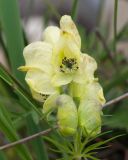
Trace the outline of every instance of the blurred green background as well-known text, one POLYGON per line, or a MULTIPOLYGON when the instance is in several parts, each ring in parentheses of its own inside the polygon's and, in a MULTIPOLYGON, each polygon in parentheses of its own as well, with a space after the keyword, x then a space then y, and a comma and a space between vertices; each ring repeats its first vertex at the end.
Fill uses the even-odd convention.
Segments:
MULTIPOLYGON (((76 23, 82 39, 82 52, 87 53, 94 57, 98 63, 98 70, 96 74, 99 78, 99 80, 103 87, 105 96, 108 101, 125 93, 128 92, 128 0, 110 0, 41 0, 0 0, 0 145, 3 145, 43 130, 49 127, 44 121, 39 121, 42 116, 41 108, 41 104, 37 103, 32 97, 24 81, 24 74, 16 70, 19 66, 24 64, 22 53, 24 47, 28 44, 32 42, 41 40, 43 37, 42 33, 45 27, 49 25, 58 25, 59 20, 62 15, 67 14, 71 15, 76 23)), ((98 152, 98 158, 106 160, 128 160, 128 143, 127 139, 128 123, 128 98, 127 98, 119 102, 103 109, 104 114, 103 119, 103 131, 110 130, 114 130, 110 137, 114 136, 115 134, 126 133, 126 135, 110 143, 112 147, 98 152)), ((0 160, 41 160, 56 159, 60 156, 49 150, 51 144, 44 142, 43 138, 39 137, 24 145, 20 145, 0 152, 0 160)), ((58 137, 54 134, 52 136, 60 141, 58 137)), ((104 136, 102 140, 109 137, 104 136)))

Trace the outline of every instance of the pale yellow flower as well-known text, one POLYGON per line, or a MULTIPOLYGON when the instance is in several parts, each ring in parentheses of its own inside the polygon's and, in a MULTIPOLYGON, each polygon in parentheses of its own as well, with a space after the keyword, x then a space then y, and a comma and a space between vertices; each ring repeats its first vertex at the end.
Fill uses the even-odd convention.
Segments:
POLYGON ((31 90, 33 97, 39 101, 44 102, 43 108, 43 112, 46 116, 48 120, 52 112, 57 113, 56 119, 59 127, 59 131, 64 135, 73 135, 77 131, 77 127, 82 128, 84 135, 92 134, 93 136, 100 133, 101 127, 101 112, 102 106, 105 102, 102 88, 98 82, 98 79, 94 77, 94 73, 97 68, 97 64, 95 60, 90 56, 81 52, 81 39, 77 29, 71 17, 67 15, 63 15, 60 20, 60 28, 56 26, 50 26, 46 28, 43 34, 45 40, 32 43, 25 47, 23 53, 25 60, 25 66, 18 67, 22 71, 27 71, 25 79, 31 90), (77 101, 73 101, 76 97, 79 103, 74 103, 77 101))
POLYGON ((60 21, 60 29, 56 27, 49 27, 45 30, 44 35, 44 40, 47 42, 52 44, 53 46, 52 63, 54 71, 54 75, 52 79, 52 81, 53 85, 58 86, 67 84, 71 82, 74 78, 74 76, 79 67, 80 57, 81 51, 80 53, 81 41, 79 34, 75 25, 70 16, 65 15, 64 17, 63 15, 60 21))
POLYGON ((32 91, 33 97, 42 102, 48 95, 51 95, 56 93, 59 92, 59 88, 63 85, 65 85, 73 81, 79 83, 83 83, 86 81, 90 81, 94 79, 94 72, 96 69, 96 63, 94 59, 86 54, 82 54, 80 50, 81 44, 81 40, 77 29, 75 25, 70 16, 65 15, 61 17, 60 24, 60 28, 53 26, 47 27, 45 31, 44 32, 44 42, 36 42, 32 43, 26 47, 25 48, 23 52, 23 53, 25 60, 25 66, 21 66, 19 69, 23 71, 27 71, 27 73, 25 79, 29 86, 31 91, 32 91))
POLYGON ((65 15, 64 17, 63 15, 60 21, 60 29, 56 27, 49 27, 45 30, 44 34, 44 38, 46 42, 54 44, 53 45, 53 49, 52 64, 54 68, 54 73, 55 73, 52 79, 52 82, 54 86, 58 86, 67 84, 71 82, 72 81, 80 83, 84 83, 85 80, 89 80, 93 79, 94 73, 97 67, 97 65, 94 59, 88 55, 86 54, 82 54, 80 50, 81 46, 81 39, 79 35, 78 31, 75 25, 70 16, 65 15))

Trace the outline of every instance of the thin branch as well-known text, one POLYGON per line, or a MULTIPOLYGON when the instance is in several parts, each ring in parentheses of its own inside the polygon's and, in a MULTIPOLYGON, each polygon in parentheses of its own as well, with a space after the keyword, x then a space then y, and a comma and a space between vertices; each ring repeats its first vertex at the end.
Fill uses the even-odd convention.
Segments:
POLYGON ((111 51, 106 43, 106 40, 105 39, 98 29, 96 29, 94 30, 97 37, 101 42, 107 54, 112 62, 113 64, 114 61, 113 56, 111 51))
POLYGON ((27 137, 14 142, 4 145, 0 147, 0 150, 3 150, 8 148, 13 147, 16 145, 25 143, 31 140, 40 136, 45 135, 52 131, 54 129, 58 128, 56 125, 55 127, 47 129, 48 130, 42 131, 27 137))
POLYGON ((108 106, 118 102, 126 98, 128 98, 128 92, 118 97, 107 102, 103 107, 104 108, 108 106))

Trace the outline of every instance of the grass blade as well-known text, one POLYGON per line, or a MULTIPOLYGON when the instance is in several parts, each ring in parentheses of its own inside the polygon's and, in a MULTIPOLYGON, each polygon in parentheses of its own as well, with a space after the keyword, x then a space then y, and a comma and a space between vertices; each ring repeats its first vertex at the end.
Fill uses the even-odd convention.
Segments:
MULTIPOLYGON (((14 127, 12 123, 9 115, 5 107, 1 104, 0 105, 0 128, 1 130, 10 141, 15 141, 19 139, 19 138, 14 127)), ((24 145, 19 145, 21 146, 17 146, 15 149, 17 153, 22 160, 32 160, 31 156, 27 149, 24 145)))
POLYGON ((84 154, 88 153, 89 152, 94 150, 99 149, 99 147, 117 138, 122 136, 124 135, 119 135, 115 136, 111 138, 104 141, 98 142, 89 146, 84 150, 84 154))
MULTIPOLYGON (((48 158, 45 146, 44 145, 43 139, 40 137, 37 138, 31 141, 32 143, 33 148, 37 158, 37 160, 48 160, 48 158)), ((39 128, 35 123, 31 115, 30 114, 27 118, 28 130, 29 134, 31 135, 40 131, 39 128)))
POLYGON ((117 19, 118 5, 118 0, 115 0, 114 9, 114 42, 113 47, 115 55, 116 53, 116 45, 117 39, 116 41, 117 33, 117 19))
POLYGON ((22 87, 17 83, 16 84, 17 80, 14 81, 14 77, 13 76, 13 80, 9 73, 7 73, 7 72, 0 64, 0 78, 4 81, 11 87, 12 87, 13 91, 14 89, 15 91, 16 92, 18 96, 22 97, 22 101, 24 101, 23 106, 27 108, 25 109, 28 110, 32 109, 41 117, 43 116, 42 112, 39 111, 33 102, 33 100, 27 95, 22 87), (26 102, 26 106, 25 104, 26 102))
POLYGON ((73 3, 72 9, 71 12, 71 16, 73 20, 75 20, 77 15, 78 4, 78 0, 74 0, 73 3))
POLYGON ((13 73, 17 78, 23 82, 24 81, 23 74, 20 74, 17 70, 17 69, 21 64, 22 66, 24 62, 23 58, 22 53, 24 46, 23 35, 20 22, 20 19, 18 7, 18 1, 16 0, 11 1, 5 0, 0 0, 0 20, 2 25, 2 29, 5 37, 6 43, 6 47, 8 54, 11 66, 13 73))

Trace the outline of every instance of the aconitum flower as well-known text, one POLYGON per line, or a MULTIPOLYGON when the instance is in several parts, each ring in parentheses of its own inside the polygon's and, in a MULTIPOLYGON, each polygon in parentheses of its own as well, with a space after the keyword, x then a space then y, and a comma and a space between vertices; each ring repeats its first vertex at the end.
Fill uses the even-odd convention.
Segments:
POLYGON ((19 68, 22 71, 27 71, 27 73, 25 79, 29 86, 31 91, 32 91, 33 97, 42 102, 50 95, 54 94, 59 92, 60 87, 69 83, 73 81, 78 83, 82 83, 86 80, 89 80, 94 78, 93 74, 97 67, 95 60, 91 57, 85 54, 82 54, 80 50, 81 44, 81 40, 79 34, 75 25, 70 16, 65 15, 61 17, 60 24, 60 28, 53 26, 47 27, 44 32, 44 40, 42 43, 41 41, 32 43, 30 45, 26 46, 23 52, 23 53, 25 60, 26 65, 19 68))
POLYGON ((94 77, 94 73, 97 68, 97 64, 95 60, 90 56, 86 54, 81 52, 81 39, 77 29, 71 17, 67 15, 61 17, 60 22, 60 28, 56 26, 50 26, 45 29, 43 34, 45 40, 32 43, 25 47, 23 53, 25 60, 25 66, 21 66, 19 69, 27 72, 25 79, 31 90, 33 97, 39 101, 43 102, 43 107, 42 111, 44 115, 46 115, 47 120, 53 120, 58 123, 59 130, 63 135, 70 136, 77 132, 77 128, 81 129, 84 136, 90 135, 93 136, 100 133, 101 127, 101 122, 102 106, 105 102, 102 88, 98 82, 98 79, 94 77))

